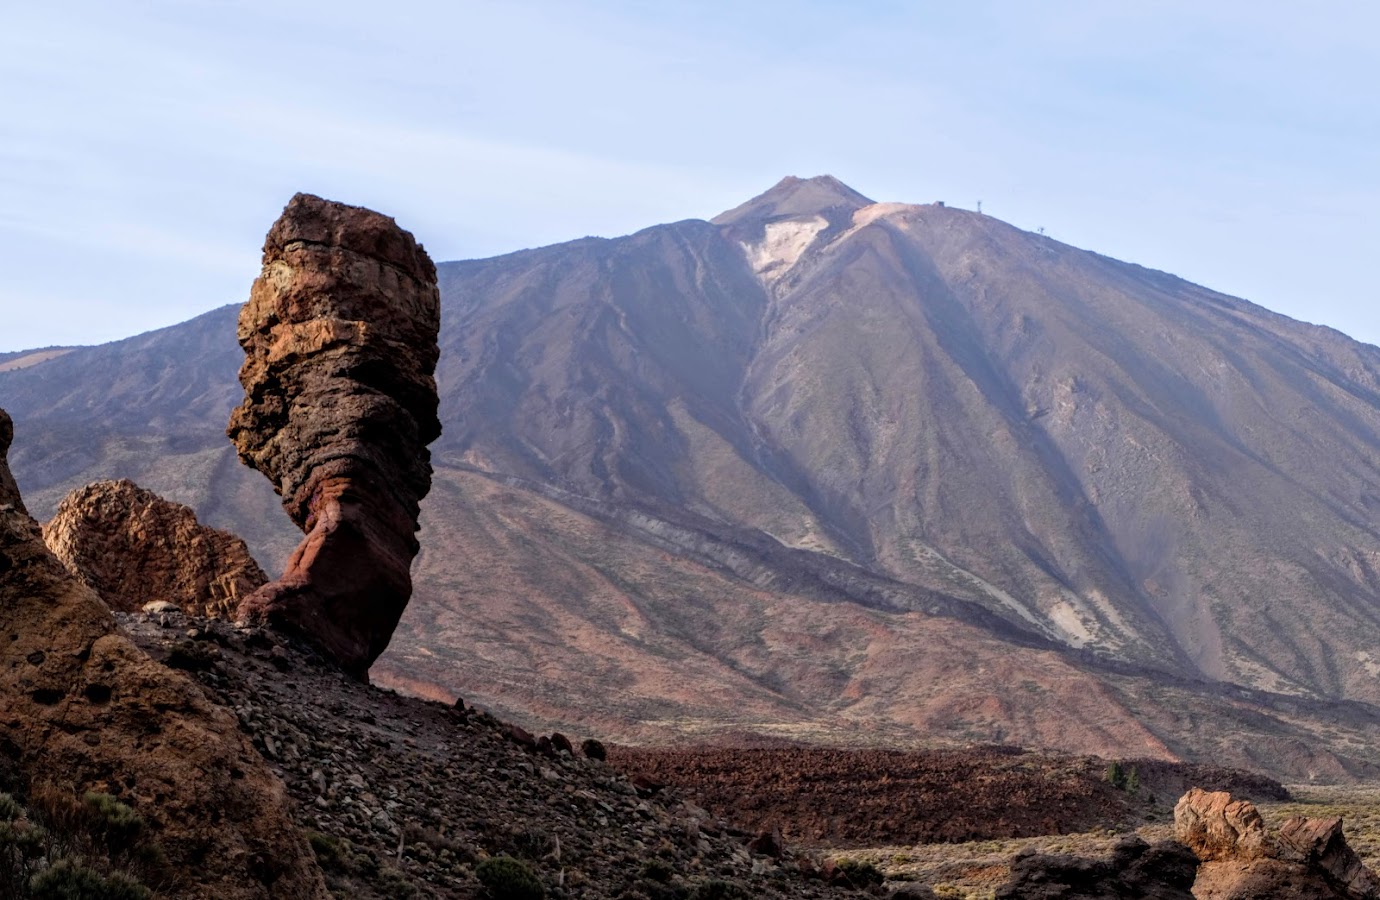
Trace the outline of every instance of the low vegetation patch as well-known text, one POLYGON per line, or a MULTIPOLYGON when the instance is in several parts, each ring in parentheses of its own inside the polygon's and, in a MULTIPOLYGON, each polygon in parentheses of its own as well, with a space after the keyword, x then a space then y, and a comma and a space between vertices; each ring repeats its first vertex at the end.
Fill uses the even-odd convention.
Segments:
POLYGON ((51 785, 36 785, 23 797, 0 792, 0 897, 17 900, 150 900, 154 895, 150 886, 164 889, 174 884, 162 848, 149 836, 145 821, 133 808, 110 794, 91 792, 81 797, 51 785))
POLYGON ((544 887, 534 870, 527 864, 515 858, 506 856, 497 856, 483 860, 476 868, 476 876, 495 900, 541 900, 547 895, 544 887))

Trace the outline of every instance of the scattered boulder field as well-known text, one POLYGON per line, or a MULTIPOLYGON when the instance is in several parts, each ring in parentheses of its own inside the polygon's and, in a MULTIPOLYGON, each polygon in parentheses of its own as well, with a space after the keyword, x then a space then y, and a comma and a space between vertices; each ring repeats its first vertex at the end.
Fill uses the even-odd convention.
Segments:
POLYGON ((1126 829, 1168 814, 1185 785, 1201 785, 1263 800, 1285 800, 1288 791, 1274 779, 1234 769, 1147 759, 1111 762, 1103 759, 1044 754, 1003 746, 924 750, 858 750, 805 747, 665 749, 616 746, 609 749, 609 761, 631 777, 652 785, 670 785, 707 809, 754 830, 779 828, 788 841, 828 847, 872 847, 922 843, 975 841, 1083 832, 1107 827, 1126 829))
POLYGON ((775 856, 749 850, 750 833, 669 791, 656 792, 579 749, 588 736, 532 736, 477 709, 407 696, 359 682, 304 642, 262 626, 234 624, 164 611, 120 615, 122 625, 146 653, 190 674, 214 703, 230 712, 290 795, 297 826, 309 837, 335 897, 387 900, 398 897, 484 898, 480 868, 486 859, 512 857, 532 871, 551 896, 575 898, 731 897, 814 898, 858 896, 847 885, 831 884, 821 876, 829 860, 796 845, 775 856))

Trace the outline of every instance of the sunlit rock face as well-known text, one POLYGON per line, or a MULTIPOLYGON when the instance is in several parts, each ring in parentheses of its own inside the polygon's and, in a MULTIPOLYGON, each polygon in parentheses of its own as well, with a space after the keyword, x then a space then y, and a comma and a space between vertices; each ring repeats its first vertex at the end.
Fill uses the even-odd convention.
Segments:
POLYGON ((244 541, 232 534, 200 524, 192 508, 166 500, 128 480, 95 482, 73 491, 61 502, 54 517, 43 526, 45 543, 73 574, 96 591, 112 610, 134 611, 151 602, 170 602, 189 614, 233 619, 241 600, 269 580, 250 553, 244 541))
POLYGON ((232 413, 228 433, 245 463, 269 476, 292 519, 306 535, 280 577, 245 599, 239 616, 303 635, 360 678, 386 647, 411 595, 410 565, 419 548, 415 535, 420 502, 431 486, 429 445, 440 433, 435 380, 440 309, 435 267, 421 246, 388 216, 301 193, 293 198, 266 238, 262 271, 239 318, 238 339, 247 356, 239 376, 247 397, 232 413))

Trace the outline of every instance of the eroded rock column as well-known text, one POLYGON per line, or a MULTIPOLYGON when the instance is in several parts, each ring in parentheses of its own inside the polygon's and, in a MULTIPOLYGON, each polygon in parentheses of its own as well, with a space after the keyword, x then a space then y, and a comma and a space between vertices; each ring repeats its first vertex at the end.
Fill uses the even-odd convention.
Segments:
POLYGON ((351 674, 362 678, 387 645, 411 594, 410 566, 419 548, 415 535, 420 501, 431 487, 429 445, 440 433, 434 377, 440 309, 435 267, 413 236, 379 213, 299 193, 267 234, 262 271, 239 318, 238 339, 248 356, 239 376, 247 397, 231 416, 228 433, 245 463, 269 476, 293 520, 306 534, 281 577, 248 596, 240 606, 239 617, 298 634, 321 648, 351 674))

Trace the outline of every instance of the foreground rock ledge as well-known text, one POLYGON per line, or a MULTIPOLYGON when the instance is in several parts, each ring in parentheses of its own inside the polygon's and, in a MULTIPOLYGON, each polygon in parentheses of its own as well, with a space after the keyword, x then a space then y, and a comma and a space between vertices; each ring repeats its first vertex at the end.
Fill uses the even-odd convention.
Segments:
POLYGON ((421 246, 390 218, 369 210, 298 193, 266 236, 261 273, 239 318, 238 339, 247 356, 239 377, 247 397, 232 414, 227 432, 245 463, 270 477, 291 519, 307 534, 280 577, 246 598, 238 612, 242 619, 266 623, 311 641, 350 673, 361 679, 386 647, 411 595, 410 566, 419 548, 415 536, 420 501, 431 488, 429 445, 440 433, 435 382, 440 306, 435 267, 421 246))
POLYGON ((0 409, 0 629, 5 635, 0 665, 0 789, 22 793, 40 785, 76 796, 87 790, 109 792, 123 798, 150 822, 180 881, 167 896, 232 900, 266 898, 326 898, 328 894, 309 847, 290 819, 283 784, 273 776, 229 712, 211 704, 195 684, 150 659, 117 629, 111 612, 94 592, 76 580, 44 545, 38 525, 27 513, 5 459, 14 433, 9 416, 0 409))

